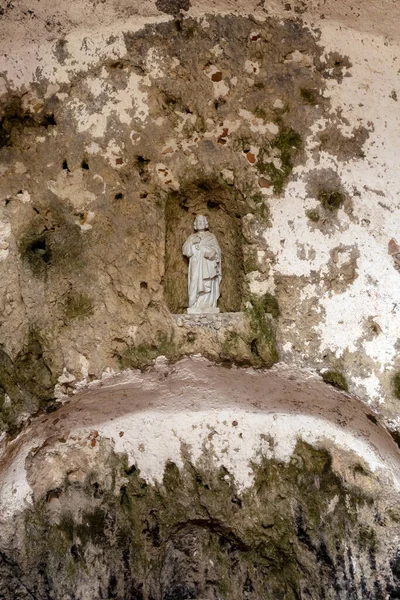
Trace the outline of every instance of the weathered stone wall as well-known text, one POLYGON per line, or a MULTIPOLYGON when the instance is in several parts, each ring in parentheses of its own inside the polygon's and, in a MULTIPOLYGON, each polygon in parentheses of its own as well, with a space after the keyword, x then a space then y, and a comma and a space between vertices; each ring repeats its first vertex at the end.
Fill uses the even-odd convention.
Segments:
POLYGON ((142 3, 77 2, 65 7, 6 3, 0 10, 2 70, 0 76, 0 367, 1 493, 0 598, 61 599, 111 598, 144 600, 300 598, 399 598, 398 451, 379 418, 399 441, 400 366, 398 360, 400 246, 397 159, 399 152, 398 75, 397 4, 387 1, 365 5, 321 2, 221 3, 217 8, 205 2, 146 0, 142 3), (187 264, 179 252, 197 212, 205 213, 223 249, 221 315, 205 318, 184 316, 187 264), (160 363, 149 373, 131 372, 103 387, 97 383, 122 370, 145 367, 162 354, 176 366, 160 363), (175 364, 181 356, 201 354, 221 364, 191 361, 175 364), (72 396, 93 384, 94 391, 72 396))
MULTIPOLYGON (((1 101, 2 295, 3 316, 1 326, 5 427, 14 426, 20 415, 33 412, 50 401, 65 368, 71 384, 98 378, 108 369, 144 364, 159 353, 176 357, 188 350, 176 343, 170 311, 182 310, 185 284, 185 262, 176 252, 187 233, 194 213, 202 206, 224 247, 225 288, 220 302, 223 310, 243 310, 254 305, 256 297, 274 298, 279 359, 289 364, 343 373, 350 390, 379 409, 394 428, 397 423, 397 403, 392 382, 397 366, 397 233, 396 120, 397 45, 323 20, 311 26, 285 7, 286 21, 261 11, 254 17, 191 13, 162 6, 157 23, 116 24, 84 35, 72 30, 36 49, 32 41, 30 60, 24 60, 23 47, 13 57, 6 55, 1 101), (32 378, 31 360, 40 361, 40 370, 32 378), (184 215, 173 229, 172 219, 184 215)), ((256 333, 250 329, 243 340, 250 350, 238 352, 237 360, 260 364, 256 333)), ((223 342, 202 351, 216 358, 227 359, 223 342)), ((273 363, 274 347, 264 363, 273 363)))

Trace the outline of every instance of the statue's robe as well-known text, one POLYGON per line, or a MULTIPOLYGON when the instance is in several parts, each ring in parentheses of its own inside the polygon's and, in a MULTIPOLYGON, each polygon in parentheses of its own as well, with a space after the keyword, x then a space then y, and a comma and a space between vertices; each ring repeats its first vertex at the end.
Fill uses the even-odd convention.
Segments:
POLYGON ((208 231, 200 231, 189 236, 182 248, 183 254, 189 258, 188 289, 190 308, 215 308, 220 294, 221 268, 221 251, 217 240, 214 234, 208 231), (199 249, 196 248, 196 239, 199 249))

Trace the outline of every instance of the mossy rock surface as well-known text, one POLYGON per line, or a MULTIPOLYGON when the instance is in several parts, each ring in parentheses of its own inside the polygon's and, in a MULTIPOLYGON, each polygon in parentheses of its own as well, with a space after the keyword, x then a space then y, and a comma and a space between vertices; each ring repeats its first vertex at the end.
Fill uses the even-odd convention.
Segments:
POLYGON ((336 388, 344 391, 348 391, 348 385, 345 376, 341 372, 332 370, 326 370, 321 375, 324 382, 336 388))
POLYGON ((83 599, 85 594, 103 598, 155 600, 198 598, 217 598, 233 600, 300 599, 305 589, 312 600, 375 597, 370 590, 394 589, 394 575, 382 577, 378 569, 389 569, 381 560, 379 540, 373 525, 364 516, 374 514, 374 499, 354 484, 343 480, 333 469, 330 452, 299 441, 289 463, 263 457, 251 467, 254 472, 254 485, 240 493, 231 474, 224 466, 217 467, 207 452, 197 465, 184 453, 181 468, 171 461, 166 464, 162 481, 151 485, 144 479, 135 464, 130 464, 105 448, 103 473, 92 471, 83 482, 64 482, 24 511, 24 542, 18 553, 8 550, 8 562, 0 563, 0 574, 4 575, 2 592, 5 600, 15 599, 10 587, 18 573, 24 573, 23 581, 37 598, 83 599), (371 569, 375 578, 360 582, 356 574, 357 569, 371 569))

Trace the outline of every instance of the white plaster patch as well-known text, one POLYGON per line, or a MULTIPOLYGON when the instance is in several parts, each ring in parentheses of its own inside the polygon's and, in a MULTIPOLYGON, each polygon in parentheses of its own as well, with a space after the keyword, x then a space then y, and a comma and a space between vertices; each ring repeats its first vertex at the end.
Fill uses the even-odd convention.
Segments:
MULTIPOLYGON (((147 54, 146 59, 146 65, 147 73, 148 77, 153 78, 159 78, 164 76, 164 73, 161 67, 161 63, 163 63, 164 59, 159 50, 155 48, 150 48, 147 54)), ((149 84, 151 83, 149 80, 149 84)))
POLYGON ((18 88, 29 85, 39 77, 48 80, 49 84, 69 83, 80 71, 86 71, 107 59, 117 60, 126 56, 126 47, 124 39, 124 31, 136 32, 148 24, 164 22, 171 18, 167 15, 161 15, 146 17, 136 14, 124 20, 113 18, 110 25, 103 24, 98 28, 94 27, 92 23, 86 27, 79 27, 65 36, 64 52, 65 56, 62 65, 57 56, 57 45, 59 38, 54 41, 42 40, 18 44, 18 55, 15 51, 16 41, 13 37, 3 41, 2 47, 4 55, 8 57, 4 70, 8 80, 14 88, 18 88))
POLYGON ((27 190, 23 190, 23 191, 17 194, 17 198, 23 203, 28 203, 31 201, 31 197, 28 191, 27 190))
MULTIPOLYGON (((342 162, 335 156, 318 151, 316 163, 312 150, 319 145, 317 135, 329 125, 325 119, 317 120, 311 128, 311 136, 304 142, 308 156, 306 163, 294 170, 299 180, 288 185, 284 198, 270 204, 272 227, 265 232, 265 240, 276 259, 275 272, 286 276, 309 277, 313 271, 323 279, 329 272, 330 253, 337 247, 358 248, 357 279, 342 293, 321 293, 321 286, 311 283, 303 287, 298 312, 302 313, 302 301, 309 312, 309 299, 317 299, 317 306, 312 309, 321 319, 314 331, 319 335, 321 356, 328 349, 343 358, 348 352, 344 368, 352 369, 348 376, 351 389, 367 401, 382 402, 385 371, 393 369, 398 354, 396 345, 400 328, 400 304, 398 300, 400 277, 388 252, 388 241, 398 238, 398 224, 400 220, 400 178, 397 159, 400 154, 400 116, 392 91, 400 88, 400 77, 397 58, 400 54, 400 47, 372 35, 348 30, 334 23, 321 22, 321 34, 320 43, 326 55, 333 52, 349 56, 352 67, 340 83, 333 79, 328 80, 328 89, 324 94, 330 98, 333 113, 340 112, 342 116, 342 135, 351 136, 354 128, 365 126, 369 132, 369 138, 362 148, 366 157, 342 162), (352 199, 353 209, 352 217, 339 209, 330 233, 325 235, 316 227, 311 227, 305 211, 319 206, 317 199, 308 197, 306 185, 307 173, 314 168, 322 169, 331 168, 339 173, 344 188, 352 199), (365 322, 372 317, 381 330, 372 340, 365 340, 365 322), (357 375, 359 355, 368 357, 374 366, 366 378, 363 370, 357 375), (314 253, 299 251, 306 244, 314 253)), ((301 52, 295 51, 285 59, 297 62, 309 61, 301 52)), ((302 360, 316 359, 308 355, 307 345, 303 344, 302 360)), ((263 286, 253 280, 251 288, 261 292, 263 286)), ((283 358, 291 359, 290 350, 283 346, 283 358)), ((343 255, 337 264, 345 262, 349 258, 343 255)))
POLYGON ((111 139, 108 143, 105 151, 101 153, 113 168, 122 168, 124 165, 123 154, 123 150, 117 143, 115 139, 111 139))
POLYGON ((382 404, 382 387, 379 379, 375 373, 373 373, 366 377, 354 377, 353 381, 355 388, 355 392, 361 396, 365 396, 373 402, 375 401, 382 404))
POLYGON ((260 65, 257 61, 253 61, 247 60, 246 59, 244 67, 246 72, 252 75, 255 75, 259 73, 260 69, 260 65))
POLYGON ((0 261, 5 260, 9 253, 9 243, 8 239, 11 234, 11 226, 9 222, 4 221, 0 221, 0 261))
POLYGON ((218 99, 218 98, 226 96, 229 93, 230 89, 226 82, 223 79, 223 73, 218 67, 214 65, 209 65, 204 71, 205 73, 213 83, 214 93, 214 97, 218 99))
POLYGON ((48 183, 48 189, 60 198, 64 200, 69 200, 76 209, 82 209, 96 199, 96 195, 85 189, 84 176, 82 169, 77 169, 70 172, 64 171, 59 174, 56 181, 50 180, 48 183))
POLYGON ((220 44, 217 44, 211 48, 210 51, 216 58, 221 57, 223 54, 223 49, 220 44))
MULTIPOLYGON (((344 450, 352 452, 365 461, 373 472, 390 469, 371 446, 361 439, 325 420, 305 415, 296 415, 280 413, 264 414, 237 408, 233 410, 174 412, 151 410, 128 414, 108 422, 94 421, 89 428, 81 427, 74 431, 74 439, 86 439, 94 427, 100 438, 113 439, 115 452, 127 455, 129 463, 137 465, 143 478, 149 483, 162 482, 165 466, 170 460, 182 468, 183 462, 181 453, 182 443, 188 448, 193 461, 197 462, 207 450, 212 452, 216 468, 223 466, 233 475, 240 491, 250 487, 254 481, 254 473, 251 464, 258 464, 264 457, 288 463, 299 438, 317 447, 328 440, 344 450)), ((3 479, 0 494, 0 508, 3 518, 8 518, 32 502, 30 487, 26 479, 24 457, 32 446, 42 443, 39 438, 24 448, 3 479)), ((400 482, 396 478, 393 483, 400 489, 400 482)))
POLYGON ((244 109, 240 109, 238 114, 249 122, 251 132, 256 132, 265 135, 267 132, 275 135, 279 133, 279 127, 274 123, 265 123, 263 119, 257 117, 252 113, 244 109))
POLYGON ((104 99, 101 111, 97 112, 89 112, 88 108, 84 102, 80 100, 71 100, 67 105, 71 110, 76 120, 78 133, 89 132, 93 137, 98 138, 103 137, 107 129, 109 116, 115 115, 122 124, 130 125, 133 119, 137 119, 143 123, 147 118, 149 113, 147 98, 147 93, 141 89, 141 85, 145 83, 144 78, 133 72, 129 74, 125 89, 115 89, 112 85, 107 82, 107 71, 104 67, 101 74, 101 78, 88 78, 85 80, 89 90, 96 97, 103 95, 104 99))
POLYGON ((27 171, 27 169, 25 165, 21 162, 17 161, 14 167, 15 173, 20 174, 25 174, 27 171))
POLYGON ((288 54, 285 58, 285 62, 289 62, 288 63, 292 62, 301 64, 306 67, 312 67, 313 65, 313 57, 302 52, 298 50, 296 50, 288 54))
POLYGON ((255 271, 247 274, 246 278, 248 282, 250 289, 251 293, 257 295, 261 296, 267 293, 273 294, 275 291, 275 285, 273 275, 267 278, 260 278, 259 271, 255 271))
MULTIPOLYGON (((384 485, 400 490, 400 465, 394 442, 383 428, 370 422, 355 399, 324 384, 308 370, 299 371, 280 363, 267 373, 248 369, 236 369, 230 374, 202 358, 185 359, 170 367, 165 358, 159 357, 150 372, 127 371, 111 380, 112 372, 107 370, 101 382, 91 382, 83 394, 64 407, 57 418, 40 417, 14 440, 4 455, 0 476, 0 518, 7 519, 32 502, 32 492, 26 479, 25 458, 33 447, 39 448, 45 443, 50 453, 61 453, 67 458, 69 449, 83 448, 81 444, 96 430, 96 440, 109 439, 115 451, 126 455, 130 464, 136 464, 149 484, 162 480, 166 463, 170 460, 182 467, 181 449, 184 445, 194 462, 201 460, 205 450, 210 452, 216 468, 223 465, 232 475, 242 491, 254 482, 253 463, 258 464, 263 456, 285 462, 289 461, 299 438, 317 447, 328 447, 337 457, 341 450, 352 453, 356 462, 362 460, 384 485), (341 425, 342 414, 347 415, 354 428, 341 425), (344 412, 338 416, 337 406, 342 404, 344 412), (60 446, 57 435, 66 439, 60 446)), ((59 386, 66 388, 75 383, 75 376, 65 370, 59 379, 59 386)), ((82 374, 86 377, 89 371, 85 356, 82 361, 82 374)), ((53 475, 57 481, 62 473, 56 469, 53 475)))

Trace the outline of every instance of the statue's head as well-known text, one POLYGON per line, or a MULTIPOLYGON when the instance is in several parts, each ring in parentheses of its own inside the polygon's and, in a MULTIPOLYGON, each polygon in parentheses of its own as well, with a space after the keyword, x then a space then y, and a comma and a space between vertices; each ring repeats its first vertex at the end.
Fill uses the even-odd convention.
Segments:
POLYGON ((208 222, 207 218, 203 215, 197 215, 194 222, 194 229, 197 231, 202 231, 208 229, 208 222))

